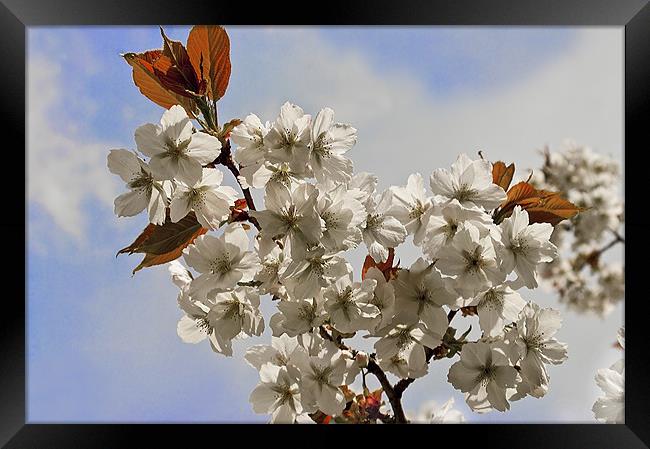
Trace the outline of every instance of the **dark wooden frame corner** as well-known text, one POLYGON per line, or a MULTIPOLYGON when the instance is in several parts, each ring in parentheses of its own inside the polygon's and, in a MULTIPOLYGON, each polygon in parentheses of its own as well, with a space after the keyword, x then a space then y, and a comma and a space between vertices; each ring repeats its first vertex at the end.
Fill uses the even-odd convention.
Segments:
MULTIPOLYGON (((368 2, 331 0, 318 7, 317 15, 302 2, 295 5, 266 3, 243 9, 232 2, 179 1, 167 0, 150 1, 120 0, 97 2, 86 0, 0 0, 0 61, 0 79, 5 187, 2 219, 0 223, 6 263, 4 287, 21 283, 9 277, 20 264, 19 254, 26 253, 26 199, 15 194, 16 181, 7 177, 27 176, 17 168, 26 162, 26 29, 33 26, 50 25, 139 25, 212 23, 229 24, 298 24, 313 25, 336 24, 608 26, 625 27, 625 171, 626 219, 626 239, 633 243, 626 246, 626 396, 625 425, 588 424, 472 425, 452 429, 433 426, 412 426, 408 429, 436 445, 436 437, 448 433, 465 442, 480 442, 478 447, 545 448, 647 448, 650 443, 650 389, 648 355, 642 330, 648 327, 648 290, 643 281, 648 263, 644 253, 648 245, 647 233, 650 228, 645 195, 650 159, 647 140, 650 129, 650 8, 647 0, 414 0, 400 2, 378 1, 368 2), (17 235, 25 235, 25 241, 18 240, 17 235), (25 155, 14 149, 25 148, 25 155)), ((31 424, 26 419, 26 382, 25 305, 18 294, 5 294, 3 300, 3 318, 0 323, 0 443, 9 448, 133 447, 140 438, 147 443, 138 447, 151 447, 176 436, 189 444, 218 444, 227 442, 222 432, 242 432, 238 426, 225 426, 215 429, 209 425, 31 424)), ((291 432, 324 433, 355 432, 351 437, 381 440, 384 432, 400 432, 400 426, 379 426, 370 431, 352 426, 295 426, 291 432)), ((258 426, 254 433, 244 437, 271 438, 270 433, 290 431, 280 426, 258 426)), ((21 292, 26 299, 27 272, 21 292)), ((319 442, 311 436, 306 440, 292 440, 319 442)))

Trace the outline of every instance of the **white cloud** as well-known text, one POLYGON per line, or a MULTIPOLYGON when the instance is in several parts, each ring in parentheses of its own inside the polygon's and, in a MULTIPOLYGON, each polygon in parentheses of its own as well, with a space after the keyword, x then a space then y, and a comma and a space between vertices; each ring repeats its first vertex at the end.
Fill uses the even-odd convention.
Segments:
MULTIPOLYGON (((52 58, 36 54, 30 56, 28 70, 28 118, 27 157, 28 195, 29 201, 46 211, 58 227, 78 242, 83 242, 88 225, 87 203, 98 201, 106 208, 112 208, 112 200, 115 195, 117 183, 111 179, 106 167, 106 155, 110 144, 84 134, 84 123, 70 118, 66 111, 67 96, 74 97, 74 92, 66 90, 62 78, 62 67, 52 58)), ((33 234, 29 237, 50 239, 51 235, 33 234)), ((92 102, 88 102, 88 111, 93 110, 92 102)), ((79 102, 85 99, 76 97, 74 101, 79 102)), ((29 223, 39 225, 43 223, 29 223)))
POLYGON ((359 142, 352 154, 356 169, 373 171, 389 183, 403 182, 414 166, 426 174, 436 167, 449 165, 459 152, 475 153, 482 148, 489 158, 517 161, 520 168, 536 166, 540 162, 534 150, 546 144, 558 145, 567 137, 590 145, 596 150, 620 155, 622 151, 623 83, 622 32, 619 28, 580 30, 574 44, 532 73, 516 82, 480 92, 472 88, 471 95, 436 98, 428 87, 415 76, 387 67, 379 74, 362 53, 331 46, 311 30, 278 30, 265 32, 279 40, 283 50, 264 54, 264 47, 253 58, 246 54, 234 66, 233 79, 226 105, 236 104, 238 114, 256 110, 272 120, 282 101, 289 99, 314 112, 322 106, 332 106, 340 119, 350 122, 359 129, 359 142))

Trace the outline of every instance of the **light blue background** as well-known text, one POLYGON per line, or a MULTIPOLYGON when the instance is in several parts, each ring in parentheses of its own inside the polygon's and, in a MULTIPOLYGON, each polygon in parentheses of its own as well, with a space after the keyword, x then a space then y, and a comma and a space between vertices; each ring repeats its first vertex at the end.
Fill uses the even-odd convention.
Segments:
MULTIPOLYGON (((130 243, 146 224, 145 216, 119 220, 113 215, 112 200, 124 187, 106 168, 106 156, 111 148, 134 148, 133 132, 140 124, 158 121, 163 110, 140 95, 131 82, 131 70, 118 54, 160 47, 160 36, 157 27, 34 28, 29 28, 28 91, 28 414, 29 422, 249 422, 267 419, 252 412, 247 398, 257 382, 257 373, 242 362, 245 345, 268 342, 269 336, 237 343, 233 359, 215 355, 207 344, 186 345, 176 336, 176 324, 181 314, 176 305, 176 289, 168 279, 166 266, 145 270, 131 277, 131 270, 140 261, 136 256, 115 258, 116 250, 130 243)), ((226 97, 219 103, 222 121, 254 112, 271 121, 287 99, 315 114, 323 106, 333 107, 339 120, 353 124, 359 131, 359 143, 350 154, 357 170, 378 173, 382 187, 405 183, 408 173, 419 170, 426 177, 436 167, 448 167, 460 151, 473 155, 481 148, 488 159, 515 161, 522 179, 543 161, 537 151, 548 143, 555 150, 567 137, 622 160, 622 29, 381 27, 377 28, 282 28, 227 27, 231 40, 232 76, 226 97)), ((569 361, 551 369, 551 390, 543 400, 527 399, 514 404, 511 413, 472 414, 459 394, 445 381, 449 360, 434 362, 430 375, 411 386, 403 399, 407 409, 416 410, 425 400, 456 398, 456 405, 470 421, 532 422, 591 422, 591 407, 599 392, 592 378, 598 368, 608 366, 622 355, 611 347, 624 313, 620 305, 605 319, 565 312, 565 324, 558 337, 569 344, 569 361)), ((554 296, 539 289, 525 297, 561 309, 554 296)), ((186 41, 188 27, 165 27, 170 37, 186 41)), ((405 266, 414 261, 416 253, 407 247, 397 253, 405 266)), ((359 267, 364 255, 361 249, 352 253, 349 261, 359 267)), ((623 260, 619 248, 609 256, 612 261, 623 260)), ((459 320, 453 322, 463 330, 468 325, 459 320)))

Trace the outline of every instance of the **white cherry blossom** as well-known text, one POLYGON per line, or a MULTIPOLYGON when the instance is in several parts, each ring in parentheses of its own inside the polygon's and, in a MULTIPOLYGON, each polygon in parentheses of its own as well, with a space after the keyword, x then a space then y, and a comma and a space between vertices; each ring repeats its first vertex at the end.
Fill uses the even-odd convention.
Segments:
POLYGON ((248 348, 244 357, 247 362, 254 368, 260 371, 264 364, 269 363, 279 366, 285 366, 289 364, 295 350, 303 350, 299 345, 297 338, 283 334, 283 335, 271 338, 271 345, 255 345, 248 348))
POLYGON ((481 159, 472 160, 465 154, 461 154, 452 165, 451 170, 439 169, 434 170, 430 179, 431 191, 445 200, 457 199, 464 207, 474 205, 490 210, 499 206, 506 198, 506 193, 502 188, 492 182, 492 168, 489 162, 481 159))
POLYGON ((395 294, 393 284, 387 281, 383 273, 375 267, 370 267, 366 274, 366 279, 372 279, 376 281, 376 286, 369 301, 372 305, 376 306, 379 311, 379 315, 374 319, 372 324, 369 329, 374 331, 382 328, 389 324, 395 313, 395 294))
POLYGON ((468 225, 462 230, 457 232, 453 239, 452 244, 444 247, 440 252, 435 266, 445 275, 453 276, 456 280, 455 289, 464 297, 473 297, 478 293, 490 286, 499 284, 504 281, 506 274, 499 267, 497 256, 494 248, 492 239, 489 235, 481 239, 479 231, 476 227, 468 225))
POLYGON ((344 182, 351 179, 353 168, 352 161, 343 156, 357 142, 356 129, 349 125, 334 122, 334 111, 329 108, 324 108, 317 115, 312 125, 311 132, 311 144, 310 163, 316 180, 321 182, 325 179, 344 182))
POLYGON ((253 289, 246 287, 238 287, 231 291, 216 293, 213 298, 209 298, 207 302, 211 305, 208 318, 214 327, 218 337, 229 344, 232 339, 243 334, 260 336, 264 329, 264 319, 259 310, 259 296, 253 289))
POLYGON ((558 341, 554 336, 561 326, 561 317, 559 312, 550 308, 542 309, 535 303, 528 303, 521 313, 517 322, 515 343, 519 354, 520 360, 521 375, 523 379, 530 387, 532 396, 539 396, 545 394, 548 384, 549 377, 546 369, 545 364, 562 364, 567 358, 567 345, 558 341))
POLYGON ((244 120, 231 131, 230 138, 238 147, 234 154, 235 161, 243 166, 247 166, 264 160, 268 150, 265 144, 264 139, 270 128, 270 123, 263 124, 257 115, 253 114, 249 114, 244 120))
POLYGON ((311 299, 291 300, 283 300, 277 305, 280 312, 276 314, 271 318, 270 325, 273 331, 273 336, 279 336, 285 333, 290 336, 296 336, 302 334, 308 333, 325 322, 327 315, 324 309, 322 298, 309 298, 311 299))
POLYGON ((202 226, 209 229, 217 229, 227 219, 231 212, 230 208, 237 199, 237 192, 230 186, 222 186, 223 174, 220 170, 205 168, 202 176, 194 185, 188 185, 179 182, 174 192, 170 206, 170 217, 173 222, 177 222, 184 218, 190 211, 194 211, 197 219, 202 226))
POLYGON ((514 269, 525 286, 529 288, 537 287, 536 271, 538 264, 552 261, 558 252, 554 244, 549 241, 554 227, 548 223, 537 223, 529 224, 529 217, 528 212, 519 206, 515 206, 512 215, 504 220, 500 225, 502 233, 502 243, 499 247, 499 254, 502 260, 502 269, 509 273, 514 269))
POLYGON ((281 282, 287 289, 291 297, 295 299, 302 299, 314 297, 320 294, 322 289, 327 287, 341 277, 349 274, 352 270, 351 266, 341 257, 336 255, 327 254, 324 248, 318 247, 307 251, 302 258, 293 259, 282 272, 279 277, 281 282))
POLYGON ((410 421, 414 423, 431 424, 447 424, 462 423, 466 421, 464 416, 460 411, 453 408, 455 402, 453 396, 443 404, 439 405, 434 401, 427 401, 421 406, 417 415, 410 421))
POLYGON ((400 377, 421 377, 426 374, 428 368, 424 347, 434 348, 440 344, 446 328, 428 329, 424 324, 420 323, 417 316, 408 312, 402 312, 394 318, 393 323, 374 333, 380 338, 374 345, 380 366, 400 377))
POLYGON ((235 223, 227 226, 221 237, 216 237, 206 234, 198 237, 193 244, 187 247, 183 252, 185 262, 200 274, 191 282, 190 291, 193 295, 204 296, 212 290, 224 290, 235 287, 237 283, 251 281, 256 273, 259 260, 257 256, 253 251, 249 251, 249 239, 241 224, 235 223))
POLYGON ((295 188, 293 192, 283 185, 271 182, 266 188, 265 201, 266 210, 260 211, 251 211, 250 214, 258 220, 262 228, 262 235, 272 239, 278 239, 282 241, 292 257, 299 258, 304 255, 308 248, 317 245, 322 235, 322 222, 316 210, 318 191, 313 185, 303 184, 295 188))
POLYGON ((407 270, 399 270, 395 284, 396 310, 410 312, 418 317, 427 327, 431 331, 443 335, 448 325, 446 312, 440 306, 454 304, 457 296, 448 290, 442 277, 436 268, 420 258, 407 270))
POLYGON ((176 179, 193 186, 202 176, 202 166, 212 162, 221 154, 221 143, 217 138, 204 132, 193 132, 193 127, 183 107, 176 105, 164 112, 159 125, 149 123, 138 128, 135 133, 135 138, 138 150, 145 155, 151 158, 149 163, 152 171, 158 179, 176 179))
POLYGON ((496 336, 502 334, 504 325, 517 321, 520 313, 526 305, 526 301, 515 291, 506 284, 493 287, 478 295, 475 300, 467 305, 476 305, 481 329, 488 336, 496 336))
POLYGON ((625 413, 625 383, 624 379, 625 371, 624 361, 621 359, 608 368, 598 370, 595 379, 598 386, 602 391, 605 394, 597 399, 592 408, 595 418, 599 421, 607 423, 624 423, 625 413))
POLYGON ((330 286, 323 291, 323 296, 325 300, 324 306, 331 318, 332 325, 340 332, 348 333, 357 331, 368 328, 374 318, 378 316, 379 310, 371 301, 377 281, 370 279, 365 279, 361 282, 352 282, 352 276, 343 276, 330 286))
POLYGON ((290 165, 292 170, 300 173, 306 170, 307 164, 309 160, 309 152, 311 116, 305 113, 299 106, 286 102, 281 108, 280 114, 265 137, 265 143, 269 149, 267 158, 270 162, 279 163, 286 162, 290 165))
POLYGON ((351 179, 347 184, 348 190, 363 204, 367 206, 375 192, 378 181, 378 179, 376 175, 366 172, 359 172, 361 173, 354 174, 351 179))
POLYGON ((424 180, 419 173, 415 173, 408 176, 407 185, 398 187, 394 186, 389 189, 391 196, 391 203, 388 213, 397 219, 406 229, 409 235, 413 235, 413 241, 415 245, 420 245, 425 237, 427 229, 423 220, 432 205, 431 197, 427 195, 424 185, 424 180))
POLYGON ((318 213, 324 224, 324 228, 321 242, 328 250, 335 251, 345 250, 356 247, 360 242, 362 238, 362 234, 359 226, 363 223, 366 218, 365 206, 343 185, 339 186, 330 191, 322 192, 319 198, 316 206, 318 213))
POLYGON ((489 216, 481 209, 477 207, 468 207, 462 206, 455 198, 451 201, 432 207, 427 210, 422 218, 425 228, 425 236, 422 245, 423 252, 432 260, 436 259, 441 248, 452 243, 454 237, 458 231, 463 229, 466 223, 477 228, 482 237, 488 235, 495 226, 489 216))
POLYGON ((172 260, 168 265, 168 269, 173 283, 182 290, 186 289, 190 284, 193 278, 191 274, 188 269, 184 266, 177 260, 172 260))
POLYGON ((136 215, 147 208, 150 223, 160 225, 165 222, 166 215, 165 211, 168 201, 168 195, 163 186, 163 182, 154 180, 150 167, 134 153, 124 149, 115 149, 110 151, 107 160, 107 164, 111 173, 119 175, 130 190, 116 198, 114 202, 114 212, 119 217, 128 217, 136 215))
POLYGON ((407 233, 406 228, 394 217, 387 214, 390 207, 390 195, 387 190, 380 198, 376 206, 372 198, 367 204, 367 215, 362 227, 362 236, 369 253, 376 262, 382 262, 387 260, 389 252, 389 248, 395 248, 406 240, 407 233))
POLYGON ((515 368, 511 366, 508 359, 501 349, 484 342, 466 343, 462 349, 459 361, 452 365, 448 374, 448 380, 455 388, 466 394, 468 405, 488 403, 490 407, 480 409, 483 413, 491 408, 504 412, 510 408, 506 395, 506 388, 515 386, 519 376, 515 368))
POLYGON ((319 410, 329 415, 336 415, 342 412, 346 403, 345 396, 339 387, 346 381, 350 383, 354 380, 347 377, 348 367, 346 357, 350 360, 346 353, 327 344, 316 356, 310 356, 303 352, 297 354, 296 363, 302 375, 302 383, 303 405, 307 410, 314 411, 319 410))
POLYGON ((249 289, 239 287, 232 291, 217 294, 203 301, 192 301, 187 299, 181 306, 185 313, 179 322, 177 328, 178 335, 185 343, 199 343, 207 338, 213 350, 227 356, 232 356, 232 347, 231 340, 241 334, 254 335, 261 335, 264 327, 264 320, 259 310, 259 296, 249 289))
POLYGON ((260 383, 252 392, 249 399, 256 413, 271 414, 271 418, 270 423, 280 423, 291 424, 295 422, 297 415, 301 414, 303 410, 300 389, 300 374, 296 368, 289 366, 279 366, 270 363, 266 363, 260 367, 260 383))
POLYGON ((275 242, 271 241, 272 248, 262 257, 263 251, 258 248, 258 253, 261 257, 261 268, 255 276, 254 280, 260 282, 258 289, 263 294, 267 293, 280 298, 286 298, 287 294, 285 286, 280 283, 279 278, 279 271, 284 262, 286 256, 284 252, 275 242))

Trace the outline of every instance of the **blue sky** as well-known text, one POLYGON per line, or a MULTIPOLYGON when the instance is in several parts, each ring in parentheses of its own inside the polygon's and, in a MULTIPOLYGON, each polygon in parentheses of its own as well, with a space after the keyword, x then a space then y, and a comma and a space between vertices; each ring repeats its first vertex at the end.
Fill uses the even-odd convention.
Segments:
MULTIPOLYGON (((247 342, 237 343, 235 358, 216 357, 207 345, 184 345, 176 335, 176 292, 163 266, 131 275, 137 256, 114 258, 116 251, 130 242, 146 224, 145 216, 119 220, 113 215, 112 202, 123 186, 106 168, 106 156, 110 148, 134 148, 133 132, 140 124, 158 121, 163 110, 140 95, 131 82, 131 70, 118 54, 160 47, 160 36, 157 27, 32 28, 28 32, 28 394, 28 419, 32 422, 245 422, 266 420, 251 411, 247 398, 257 381, 257 373, 241 359, 247 342)), ((538 166, 541 159, 536 151, 548 143, 553 149, 568 137, 622 159, 622 29, 381 27, 377 28, 281 28, 229 27, 233 69, 230 85, 220 107, 220 118, 242 117, 253 111, 271 121, 285 100, 294 101, 315 114, 323 106, 332 106, 340 119, 359 128, 359 142, 351 154, 357 171, 377 172, 383 187, 404 183, 409 173, 420 169, 425 176, 436 167, 447 167, 459 153, 483 149, 489 158, 515 161, 521 169, 538 166)), ((592 404, 598 393, 592 379, 596 369, 610 365, 621 355, 608 347, 623 319, 620 307, 604 320, 567 313, 560 336, 570 344, 570 361, 551 370, 551 391, 545 399, 519 401, 509 414, 472 415, 459 395, 444 381, 449 362, 438 362, 426 380, 416 382, 405 396, 406 407, 415 410, 426 400, 444 401, 452 395, 467 418, 476 421, 590 421, 592 404)), ((557 306, 555 298, 539 289, 531 298, 546 306, 557 306)), ((165 27, 170 37, 185 41, 188 27, 165 27)), ((405 266, 414 260, 416 254, 407 248, 401 255, 405 266)), ((359 265, 364 254, 356 250, 349 260, 359 265)))

